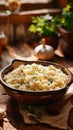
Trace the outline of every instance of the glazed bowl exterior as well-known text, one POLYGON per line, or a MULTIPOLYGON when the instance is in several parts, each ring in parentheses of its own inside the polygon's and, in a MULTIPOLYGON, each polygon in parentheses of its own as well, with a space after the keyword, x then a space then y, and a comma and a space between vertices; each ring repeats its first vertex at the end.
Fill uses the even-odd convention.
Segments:
POLYGON ((1 79, 0 80, 1 84, 5 89, 8 95, 15 100, 21 103, 29 104, 33 104, 46 103, 46 102, 58 100, 63 97, 63 96, 67 91, 72 81, 72 75, 70 71, 66 68, 65 68, 62 66, 53 62, 43 61, 26 61, 22 60, 14 59, 10 64, 3 69, 2 69, 0 78, 1 76, 1 79), (46 66, 50 65, 54 65, 55 67, 59 68, 63 71, 69 76, 69 80, 67 84, 66 84, 64 88, 57 90, 39 91, 40 92, 34 91, 28 91, 28 90, 26 91, 18 90, 14 88, 12 88, 5 83, 3 79, 4 75, 11 71, 19 66, 19 65, 23 64, 27 65, 25 64, 31 64, 33 63, 40 64, 46 66))

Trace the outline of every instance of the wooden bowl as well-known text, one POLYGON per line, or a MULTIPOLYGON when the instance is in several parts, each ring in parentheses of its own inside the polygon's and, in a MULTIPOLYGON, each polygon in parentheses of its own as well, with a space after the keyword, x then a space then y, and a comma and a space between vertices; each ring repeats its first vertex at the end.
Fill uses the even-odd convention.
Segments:
POLYGON ((42 61, 25 61, 14 59, 12 62, 1 71, 1 79, 0 81, 3 86, 5 89, 8 95, 10 95, 10 97, 17 101, 21 103, 30 104, 46 103, 46 102, 58 100, 63 97, 64 93, 65 94, 69 87, 72 81, 72 75, 70 71, 66 68, 65 68, 62 66, 61 66, 58 64, 52 62, 42 61), (19 66, 19 65, 23 64, 27 65, 25 64, 33 64, 31 63, 41 64, 45 66, 49 65, 53 65, 58 68, 59 68, 63 71, 70 77, 68 83, 66 83, 65 87, 61 89, 57 90, 39 91, 40 92, 36 91, 26 91, 18 90, 14 88, 12 88, 5 83, 3 79, 4 75, 11 71, 19 66))

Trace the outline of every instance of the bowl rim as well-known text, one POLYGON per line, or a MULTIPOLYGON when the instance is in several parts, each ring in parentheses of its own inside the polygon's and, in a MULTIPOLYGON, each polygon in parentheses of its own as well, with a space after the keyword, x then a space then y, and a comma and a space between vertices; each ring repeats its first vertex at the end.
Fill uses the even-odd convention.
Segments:
POLYGON ((1 70, 0 77, 0 82, 4 87, 4 88, 12 90, 15 94, 16 93, 25 94, 23 93, 27 94, 27 92, 30 96, 31 94, 35 95, 39 94, 40 95, 44 95, 47 94, 45 95, 52 94, 53 94, 58 91, 59 92, 60 92, 67 88, 68 90, 68 88, 72 82, 72 75, 69 69, 68 68, 61 65, 55 62, 45 61, 39 61, 41 60, 35 61, 30 61, 17 59, 13 59, 10 63, 10 64, 6 66, 1 70), (48 65, 50 64, 55 65, 55 66, 61 68, 65 73, 66 71, 68 75, 69 73, 70 78, 68 82, 67 82, 63 88, 56 90, 49 90, 45 91, 47 90, 43 91, 34 91, 28 90, 30 91, 26 90, 28 91, 24 90, 26 91, 16 89, 12 87, 7 85, 4 81, 3 78, 4 74, 2 73, 6 72, 5 73, 9 71, 7 71, 8 69, 11 70, 13 69, 13 66, 15 62, 19 62, 27 64, 28 63, 32 63, 30 64, 35 63, 39 64, 43 63, 41 64, 45 63, 43 64, 48 65))

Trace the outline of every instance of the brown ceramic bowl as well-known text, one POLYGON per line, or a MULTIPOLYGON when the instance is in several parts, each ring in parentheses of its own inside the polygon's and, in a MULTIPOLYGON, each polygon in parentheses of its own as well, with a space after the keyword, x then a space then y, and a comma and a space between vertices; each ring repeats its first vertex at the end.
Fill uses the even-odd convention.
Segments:
POLYGON ((44 103, 48 101, 49 101, 53 100, 51 101, 57 100, 63 97, 63 96, 66 92, 68 89, 70 85, 72 80, 72 76, 70 72, 67 68, 65 68, 62 66, 61 66, 58 64, 52 62, 40 61, 25 61, 14 59, 16 60, 14 60, 7 66, 1 71, 1 79, 0 81, 3 86, 10 97, 17 101, 21 103, 32 104, 44 103), (63 71, 68 75, 69 75, 70 78, 68 82, 65 86, 64 88, 58 90, 44 91, 34 92, 36 91, 23 91, 12 88, 5 83, 3 79, 4 75, 11 71, 15 68, 16 68, 21 64, 33 64, 31 63, 41 64, 45 66, 49 65, 53 65, 57 67, 58 68, 59 68, 63 71))

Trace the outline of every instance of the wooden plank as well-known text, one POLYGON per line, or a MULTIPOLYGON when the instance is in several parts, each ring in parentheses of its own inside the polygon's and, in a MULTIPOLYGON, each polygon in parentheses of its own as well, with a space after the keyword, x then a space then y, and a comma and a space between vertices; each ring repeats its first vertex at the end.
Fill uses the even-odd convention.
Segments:
POLYGON ((27 10, 31 10, 42 9, 48 9, 54 7, 52 3, 52 2, 47 3, 43 2, 45 3, 30 3, 22 4, 21 6, 21 10, 25 10, 23 11, 27 10))
POLYGON ((17 14, 13 14, 6 16, 4 16, 0 15, 0 24, 6 24, 8 19, 10 21, 8 22, 14 24, 21 23, 30 23, 31 21, 31 17, 34 16, 44 15, 48 13, 52 14, 50 15, 54 15, 58 14, 58 16, 61 12, 61 10, 57 9, 39 9, 41 10, 28 11, 24 11, 20 12, 17 14))
MULTIPOLYGON (((22 11, 27 10, 31 10, 43 8, 43 9, 46 8, 50 8, 55 7, 53 3, 55 2, 51 1, 43 1, 45 2, 41 1, 37 2, 35 1, 33 2, 29 1, 31 2, 25 1, 21 1, 21 10, 24 10, 22 11)), ((0 10, 6 10, 7 8, 5 5, 5 3, 1 3, 3 4, 0 4, 0 10)), ((57 5, 57 4, 56 3, 56 5, 57 5)))

